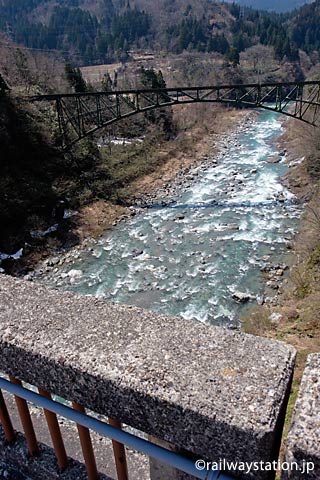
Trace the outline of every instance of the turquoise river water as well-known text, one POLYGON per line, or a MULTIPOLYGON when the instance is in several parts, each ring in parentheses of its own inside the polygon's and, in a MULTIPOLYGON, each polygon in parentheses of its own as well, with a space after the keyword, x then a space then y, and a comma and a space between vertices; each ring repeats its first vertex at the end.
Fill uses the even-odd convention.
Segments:
POLYGON ((186 191, 180 194, 170 206, 149 208, 132 218, 119 223, 112 231, 108 232, 91 248, 85 250, 72 262, 59 267, 59 281, 54 282, 57 286, 82 293, 103 296, 108 300, 135 305, 165 313, 228 327, 238 327, 240 314, 249 305, 240 302, 233 295, 238 292, 249 296, 251 303, 265 295, 265 281, 260 270, 266 262, 277 263, 286 263, 288 254, 287 244, 297 230, 302 208, 295 203, 294 196, 280 182, 280 177, 289 170, 284 160, 271 164, 267 160, 280 154, 275 141, 282 129, 280 119, 275 113, 264 111, 252 122, 233 136, 231 141, 225 145, 223 154, 218 155, 217 164, 204 170, 200 168, 196 178, 186 191), (73 269, 82 270, 76 280, 71 283, 67 272, 73 269))

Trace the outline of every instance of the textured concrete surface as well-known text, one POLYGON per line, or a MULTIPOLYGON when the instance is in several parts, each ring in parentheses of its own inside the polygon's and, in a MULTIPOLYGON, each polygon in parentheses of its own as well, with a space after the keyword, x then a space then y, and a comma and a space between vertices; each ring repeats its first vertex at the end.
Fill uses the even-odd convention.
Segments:
MULTIPOLYGON (((138 308, 107 303, 100 299, 59 292, 33 283, 0 275, 0 365, 4 371, 98 412, 114 418, 193 453, 196 457, 216 461, 220 459, 246 461, 272 460, 277 454, 277 445, 282 426, 283 413, 294 364, 295 352, 293 348, 277 341, 256 337, 142 310, 138 308)), ((253 478, 268 478, 261 472, 253 478)))
POLYGON ((284 480, 288 479, 293 480, 299 479, 320 480, 320 353, 309 355, 303 376, 291 426, 286 444, 285 461, 290 463, 294 462, 298 465, 299 471, 295 466, 288 471, 284 471, 281 478, 284 480), (309 465, 309 471, 307 471, 308 464, 305 462, 311 462, 309 465))

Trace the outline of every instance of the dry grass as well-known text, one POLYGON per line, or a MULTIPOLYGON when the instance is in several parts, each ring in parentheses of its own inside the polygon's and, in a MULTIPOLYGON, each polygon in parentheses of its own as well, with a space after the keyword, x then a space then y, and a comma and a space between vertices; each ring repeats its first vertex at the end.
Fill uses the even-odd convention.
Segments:
POLYGON ((104 201, 97 201, 81 208, 77 217, 75 228, 75 233, 78 235, 80 240, 82 240, 89 237, 96 238, 103 234, 107 229, 112 228, 113 224, 121 217, 128 214, 129 212, 127 208, 104 201))

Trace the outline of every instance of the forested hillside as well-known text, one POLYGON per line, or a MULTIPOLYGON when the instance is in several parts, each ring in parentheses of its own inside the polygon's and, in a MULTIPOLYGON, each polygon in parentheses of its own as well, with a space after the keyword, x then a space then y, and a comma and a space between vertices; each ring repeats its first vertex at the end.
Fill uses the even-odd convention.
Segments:
MULTIPOLYGON (((281 15, 241 8, 235 4, 221 4, 207 0, 160 0, 156 3, 142 0, 59 0, 54 3, 44 0, 1 0, 0 5, 0 30, 15 42, 31 48, 47 50, 56 50, 62 53, 67 60, 80 65, 89 64, 110 63, 118 60, 125 61, 129 59, 132 50, 137 50, 180 54, 184 51, 211 52, 221 54, 234 63, 238 63, 238 56, 243 50, 259 43, 274 47, 276 59, 281 60, 285 57, 291 61, 298 61, 298 50, 302 49, 309 53, 319 49, 320 0, 304 7, 292 14, 281 15)), ((259 7, 265 4, 259 1, 259 7)))

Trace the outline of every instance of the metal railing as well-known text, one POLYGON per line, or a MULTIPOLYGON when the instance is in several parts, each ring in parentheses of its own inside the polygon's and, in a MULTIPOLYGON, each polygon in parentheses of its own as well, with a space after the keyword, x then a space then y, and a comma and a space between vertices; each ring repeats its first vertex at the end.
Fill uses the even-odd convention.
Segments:
POLYGON ((261 108, 283 114, 314 126, 320 127, 320 80, 315 81, 224 85, 167 88, 159 89, 143 89, 123 90, 57 94, 37 95, 25 98, 27 101, 38 102, 54 102, 59 125, 61 146, 66 150, 83 138, 94 133, 100 129, 111 125, 123 119, 128 118, 134 115, 160 108, 191 103, 219 103, 237 107, 261 108))
POLYGON ((90 430, 112 440, 118 480, 128 480, 129 476, 124 445, 155 459, 176 469, 203 480, 233 480, 230 476, 218 471, 197 470, 195 462, 185 457, 132 434, 122 430, 119 422, 109 419, 109 424, 86 414, 84 407, 72 402, 72 408, 52 399, 51 394, 41 389, 37 393, 22 386, 22 382, 12 377, 8 380, 0 376, 0 419, 7 442, 11 444, 15 441, 16 435, 3 395, 2 390, 14 395, 19 415, 26 439, 29 455, 33 457, 39 454, 39 448, 27 401, 43 408, 60 472, 68 469, 68 459, 57 416, 61 416, 77 424, 88 480, 97 480, 99 476, 90 435, 90 430))

